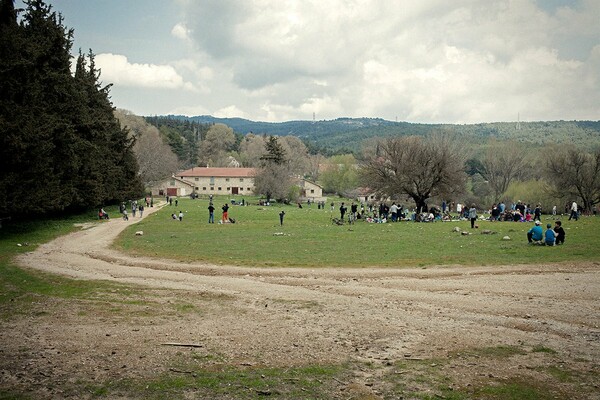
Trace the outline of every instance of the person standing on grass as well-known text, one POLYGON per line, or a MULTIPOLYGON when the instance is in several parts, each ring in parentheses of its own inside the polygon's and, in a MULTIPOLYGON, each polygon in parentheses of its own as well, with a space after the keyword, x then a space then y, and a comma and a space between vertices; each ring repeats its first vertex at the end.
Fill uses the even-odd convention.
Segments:
POLYGON ((228 221, 228 211, 229 207, 227 203, 225 203, 222 207, 222 222, 224 223, 228 221))
POLYGON ((346 213, 347 209, 347 207, 345 207, 344 202, 342 202, 340 208, 339 207, 340 213, 341 218, 340 216, 341 221, 344 221, 344 217, 346 213))
POLYGON ((541 220, 541 205, 539 204, 537 204, 536 208, 534 210, 534 220, 541 220))
POLYGON ((569 218, 569 222, 572 218, 576 221, 578 220, 578 206, 576 202, 574 200, 571 206, 571 213, 569 218))
POLYGON ((472 230, 475 226, 475 222, 477 218, 477 212, 474 202, 469 210, 469 217, 471 224, 471 225, 472 230))
POLYGON ((282 209, 280 213, 279 214, 280 224, 282 227, 284 218, 285 213, 282 209))
POLYGON ((214 211, 215 209, 212 203, 213 202, 211 202, 208 207, 209 213, 209 218, 208 223, 213 223, 214 225, 214 211))
POLYGON ((142 218, 144 210, 144 206, 145 205, 141 204, 139 206, 139 215, 140 219, 142 218))
POLYGON ((184 214, 183 214, 181 210, 180 211, 178 217, 179 215, 179 221, 182 222, 184 214))

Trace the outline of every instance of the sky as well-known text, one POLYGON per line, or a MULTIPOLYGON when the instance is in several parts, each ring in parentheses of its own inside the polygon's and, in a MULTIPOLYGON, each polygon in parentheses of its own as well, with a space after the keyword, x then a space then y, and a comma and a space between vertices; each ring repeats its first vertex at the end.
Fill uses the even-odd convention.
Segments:
POLYGON ((114 106, 141 115, 211 115, 219 117, 239 117, 259 121, 324 120, 342 117, 368 117, 419 123, 475 123, 505 121, 575 120, 600 120, 600 0, 104 0, 47 0, 64 18, 64 25, 74 29, 73 53, 93 49, 103 84, 112 83, 111 98, 114 106))

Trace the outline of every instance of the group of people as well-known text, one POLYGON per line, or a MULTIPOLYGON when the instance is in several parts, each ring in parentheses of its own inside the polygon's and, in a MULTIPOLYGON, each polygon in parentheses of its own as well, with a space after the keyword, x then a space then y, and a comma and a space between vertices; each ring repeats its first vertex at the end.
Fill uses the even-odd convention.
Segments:
MULTIPOLYGON (((348 208, 343 201, 339 208, 340 216, 340 220, 345 221, 346 217, 350 223, 359 220, 364 220, 368 222, 382 223, 399 221, 405 219, 405 211, 403 206, 393 202, 390 207, 384 202, 380 203, 378 206, 374 204, 369 204, 365 209, 365 205, 361 202, 360 206, 353 201, 350 206, 350 211, 348 214, 348 208)), ((332 201, 331 205, 331 209, 333 212, 335 205, 332 201)))
POLYGON ((540 220, 536 220, 534 226, 527 232, 527 236, 529 244, 540 244, 548 246, 551 246, 564 244, 565 240, 565 232, 563 228, 560 220, 555 221, 555 225, 553 229, 552 226, 549 222, 546 226, 547 230, 544 232, 541 226, 540 220))
MULTIPOLYGON (((220 223, 233 223, 236 221, 229 217, 229 205, 226 203, 221 207, 222 211, 222 215, 220 223)), ((209 213, 208 224, 213 223, 214 225, 214 214, 215 208, 213 202, 213 197, 214 196, 210 195, 208 209, 209 213)))
POLYGON ((184 215, 182 211, 180 209, 179 214, 172 213, 171 216, 172 219, 175 220, 180 220, 178 221, 182 222, 184 215))
MULTIPOLYGON (((141 218, 143 217, 144 207, 143 203, 138 205, 138 202, 135 200, 131 200, 130 199, 132 216, 133 216, 134 218, 139 211, 139 217, 141 218)), ((129 217, 126 204, 125 202, 122 202, 119 207, 119 210, 122 216, 123 220, 129 221, 129 217)))
MULTIPOLYGON (((550 246, 565 244, 565 232, 559 219, 554 222, 554 228, 549 222, 544 233, 542 228, 541 217, 542 209, 540 203, 533 209, 523 202, 519 201, 508 207, 502 202, 493 205, 490 214, 490 221, 534 221, 534 226, 526 232, 529 244, 540 244, 550 246)), ((393 202, 389 207, 384 201, 378 205, 368 204, 366 210, 364 204, 351 203, 349 212, 345 202, 341 202, 339 207, 340 219, 342 223, 347 219, 351 223, 362 218, 368 222, 393 222, 402 220, 406 218, 406 211, 403 206, 393 202)), ((437 219, 443 219, 446 215, 451 218, 450 214, 453 203, 448 208, 445 200, 442 204, 442 210, 432 207, 423 213, 414 212, 412 220, 417 221, 433 221, 437 219)), ((472 228, 477 228, 476 223, 478 216, 475 204, 468 208, 462 204, 458 203, 455 208, 460 218, 469 220, 472 228)), ((570 211, 569 220, 573 219, 577 220, 579 216, 577 203, 573 200, 569 207, 565 206, 565 211, 570 211)), ((130 201, 133 217, 139 212, 140 219, 143 215, 144 207, 143 203, 138 205, 138 201, 130 201)), ((220 223, 234 222, 229 217, 229 206, 226 202, 222 207, 222 215, 220 223)), ((215 208, 211 194, 208 208, 209 214, 208 223, 214 223, 214 216, 215 208)), ((128 220, 127 205, 123 201, 120 205, 120 211, 124 219, 128 220)), ((98 212, 99 219, 109 219, 108 213, 101 207, 98 212)), ((180 209, 179 214, 172 213, 171 217, 175 220, 183 221, 183 213, 180 209)), ((283 210, 279 213, 280 225, 283 225, 285 213, 283 210)), ((178 198, 167 197, 167 203, 172 205, 173 199, 178 206, 178 198)), ((324 208, 324 202, 318 202, 319 209, 324 208)), ((152 199, 145 198, 146 204, 153 203, 152 199)), ((556 215, 556 205, 552 210, 553 215, 556 215)), ((330 210, 334 211, 334 205, 332 201, 330 210)))

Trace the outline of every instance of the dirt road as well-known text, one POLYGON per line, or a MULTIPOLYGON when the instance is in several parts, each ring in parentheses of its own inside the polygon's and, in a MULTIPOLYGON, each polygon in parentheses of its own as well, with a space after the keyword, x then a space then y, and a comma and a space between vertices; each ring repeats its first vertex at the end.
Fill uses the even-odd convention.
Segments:
POLYGON ((30 351, 18 358, 23 376, 4 367, 3 379, 39 385, 39 393, 57 396, 56 388, 47 388, 41 366, 54 366, 47 379, 82 374, 100 380, 119 374, 142 376, 153 375, 174 353, 163 342, 201 343, 207 351, 215 352, 232 365, 292 366, 297 365, 350 363, 360 366, 374 363, 381 367, 368 369, 356 367, 350 379, 354 388, 362 387, 357 396, 384 397, 391 390, 382 383, 382 377, 404 360, 446 359, 444 372, 457 387, 468 386, 482 379, 519 377, 544 381, 550 379, 538 369, 550 361, 531 349, 540 348, 553 352, 553 361, 578 374, 577 384, 556 382, 557 388, 580 398, 600 398, 593 381, 598 377, 600 354, 600 266, 594 263, 523 266, 397 268, 375 269, 334 269, 252 268, 195 264, 128 256, 110 249, 110 245, 121 231, 132 222, 114 219, 54 240, 19 258, 18 262, 23 266, 84 280, 105 280, 148 287, 147 295, 152 304, 185 303, 198 312, 161 312, 161 318, 150 320, 137 318, 140 305, 132 305, 128 318, 113 318, 101 310, 81 318, 79 307, 56 306, 42 322, 32 326, 25 321, 12 322, 2 330, 0 339, 30 351), (462 358, 460 353, 498 347, 518 348, 525 351, 508 359, 462 358))

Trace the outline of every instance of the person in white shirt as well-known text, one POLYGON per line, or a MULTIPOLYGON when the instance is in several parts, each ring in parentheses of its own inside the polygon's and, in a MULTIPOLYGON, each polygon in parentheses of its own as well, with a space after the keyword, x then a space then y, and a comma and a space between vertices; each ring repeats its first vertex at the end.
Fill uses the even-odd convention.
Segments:
POLYGON ((573 218, 576 222, 578 219, 578 207, 576 202, 574 200, 571 207, 571 213, 569 219, 570 220, 573 218))

